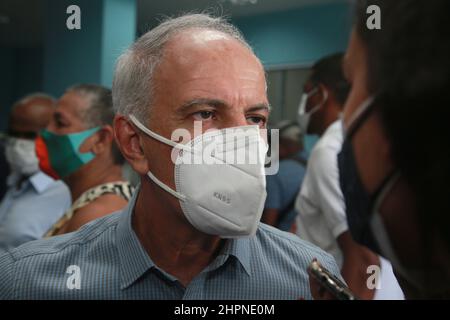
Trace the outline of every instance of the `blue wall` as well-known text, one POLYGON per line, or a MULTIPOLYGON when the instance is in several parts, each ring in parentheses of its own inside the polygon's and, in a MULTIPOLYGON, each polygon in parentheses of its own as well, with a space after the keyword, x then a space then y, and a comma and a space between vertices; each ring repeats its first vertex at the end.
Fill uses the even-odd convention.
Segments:
POLYGON ((68 86, 81 82, 92 82, 96 83, 100 81, 100 43, 102 27, 101 21, 102 17, 98 14, 101 12, 102 1, 98 1, 80 0, 76 1, 64 0, 47 0, 44 48, 44 90, 56 96, 60 96, 68 86), (66 22, 68 15, 65 10, 70 4, 75 4, 81 7, 81 30, 68 30, 66 26, 66 22))
POLYGON ((13 48, 1 47, 0 52, 0 131, 5 131, 7 124, 9 111, 13 103, 21 97, 29 93, 42 90, 42 61, 43 57, 42 48, 13 48))
POLYGON ((0 119, 3 128, 5 110, 9 110, 10 106, 14 99, 14 93, 16 81, 15 80, 15 73, 14 69, 16 61, 15 52, 14 48, 5 48, 1 47, 0 50, 0 69, 1 73, 0 78, 0 111, 2 115, 0 119))
POLYGON ((45 31, 44 76, 44 90, 57 96, 61 95, 67 87, 77 83, 96 83, 111 87, 114 66, 117 56, 134 41, 136 29, 136 0, 47 0, 47 23, 45 31), (71 3, 79 6, 81 10, 81 30, 68 30, 66 26, 67 16, 66 9, 71 3))
POLYGON ((114 71, 115 63, 119 55, 125 51, 136 38, 136 22, 137 16, 135 0, 104 0, 108 2, 103 8, 103 29, 101 61, 102 65, 101 70, 101 84, 111 88, 114 71))
POLYGON ((45 10, 44 42, 42 47, 36 48, 0 48, 0 132, 6 129, 9 111, 14 101, 29 93, 37 91, 44 91, 56 97, 60 96, 68 86, 83 82, 95 83, 110 87, 112 79, 115 62, 119 54, 124 50, 135 40, 136 32, 136 0, 44 0, 45 10), (66 9, 71 3, 79 6, 81 10, 81 30, 68 30, 66 26, 67 16, 66 9))
MULTIPOLYGON (((135 39, 136 11, 136 0, 46 0, 46 22, 44 44, 43 48, 0 48, 0 130, 4 130, 9 109, 14 100, 27 93, 40 90, 44 90, 56 96, 61 95, 67 87, 78 82, 92 82, 110 86, 116 58, 135 39), (65 27, 67 18, 66 9, 69 4, 78 4, 81 8, 82 31, 70 31, 65 27)), ((239 18, 233 21, 242 31, 266 67, 280 67, 288 65, 309 65, 327 54, 345 50, 350 30, 352 18, 349 5, 343 4, 312 6, 294 10, 239 18)))
POLYGON ((310 65, 323 56, 340 51, 345 51, 349 36, 352 22, 351 8, 347 3, 312 6, 293 10, 240 18, 233 21, 242 32, 266 67, 272 67, 288 65, 310 65))

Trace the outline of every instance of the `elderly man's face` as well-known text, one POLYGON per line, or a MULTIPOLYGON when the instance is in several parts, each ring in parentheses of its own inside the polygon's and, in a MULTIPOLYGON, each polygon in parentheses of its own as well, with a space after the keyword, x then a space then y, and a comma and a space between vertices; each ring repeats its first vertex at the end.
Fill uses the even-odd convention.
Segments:
MULTIPOLYGON (((264 71, 258 60, 250 51, 237 41, 219 32, 203 30, 189 30, 176 36, 167 44, 162 61, 155 72, 154 79, 155 89, 150 118, 145 125, 157 133, 170 139, 172 132, 180 127, 189 130, 193 137, 194 121, 202 121, 203 131, 213 128, 223 128, 247 125, 258 125, 265 128, 269 112, 264 71)), ((148 163, 149 170, 159 174, 158 178, 173 188, 173 164, 170 156, 171 148, 153 139, 144 139, 144 150, 148 163)))
POLYGON ((47 129, 52 132, 58 134, 67 134, 79 132, 87 129, 82 116, 88 107, 90 102, 87 99, 72 91, 68 91, 58 100, 56 109, 50 122, 47 129))
POLYGON ((268 115, 268 103, 266 94, 265 77, 263 69, 256 57, 238 42, 218 32, 201 30, 181 33, 177 36, 167 45, 164 58, 155 75, 155 82, 157 86, 150 123, 150 128, 157 129, 158 124, 162 124, 161 129, 169 130, 164 133, 179 128, 193 129, 193 121, 202 121, 204 130, 212 128, 222 128, 246 125, 258 125, 265 128, 268 115))

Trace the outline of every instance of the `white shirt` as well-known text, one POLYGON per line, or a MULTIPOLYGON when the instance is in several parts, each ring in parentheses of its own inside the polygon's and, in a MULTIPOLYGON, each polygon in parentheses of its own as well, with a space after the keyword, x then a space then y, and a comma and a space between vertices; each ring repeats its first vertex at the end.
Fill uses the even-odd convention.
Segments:
POLYGON ((26 242, 42 238, 43 234, 57 221, 70 206, 71 202, 71 196, 68 187, 61 181, 56 181, 42 172, 39 171, 25 180, 17 190, 16 186, 17 182, 21 177, 13 173, 8 179, 8 190, 4 197, 0 203, 0 254, 4 252, 12 249, 26 242))
MULTIPOLYGON (((299 194, 295 206, 298 215, 296 219, 297 233, 299 237, 316 245, 335 257, 338 267, 342 268, 343 262, 343 256, 337 241, 338 237, 348 230, 344 198, 339 183, 339 172, 337 164, 337 157, 342 147, 343 139, 342 122, 338 120, 328 127, 324 134, 313 149, 309 159, 306 174, 299 194)), ((375 299, 403 299, 403 294, 393 274, 389 262, 383 259, 381 265, 382 269, 380 281, 381 287, 375 295, 375 299)))
POLYGON ((339 184, 339 180, 337 162, 337 156, 340 151, 343 142, 341 121, 337 121, 330 126, 312 150, 308 163, 306 174, 299 194, 296 201, 295 207, 298 214, 296 222, 297 226, 297 235, 303 239, 312 243, 318 246, 334 256, 337 262, 338 266, 342 267, 342 253, 340 250, 336 239, 344 232, 348 230, 343 196, 339 184))

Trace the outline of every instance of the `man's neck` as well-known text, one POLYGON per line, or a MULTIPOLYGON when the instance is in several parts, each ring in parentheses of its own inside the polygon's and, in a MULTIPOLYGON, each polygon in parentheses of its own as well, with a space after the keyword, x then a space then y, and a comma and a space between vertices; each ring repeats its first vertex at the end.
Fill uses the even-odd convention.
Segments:
POLYGON ((325 117, 321 127, 318 133, 320 137, 323 136, 323 135, 330 126, 339 119, 339 112, 329 112, 326 117, 325 117))
POLYGON ((141 243, 152 260, 157 266, 175 277, 185 286, 214 260, 224 243, 219 237, 204 234, 196 230, 184 217, 177 207, 177 200, 167 193, 149 181, 142 181, 140 192, 136 201, 133 218, 133 227, 141 243))
POLYGON ((16 185, 16 189, 18 190, 22 188, 23 184, 31 177, 29 176, 22 176, 18 181, 16 185))
POLYGON ((69 188, 71 193, 72 201, 76 201, 84 192, 94 187, 105 183, 118 181, 123 180, 121 168, 120 166, 112 164, 113 163, 101 165, 101 163, 96 164, 88 163, 85 167, 79 168, 81 169, 63 180, 69 188))

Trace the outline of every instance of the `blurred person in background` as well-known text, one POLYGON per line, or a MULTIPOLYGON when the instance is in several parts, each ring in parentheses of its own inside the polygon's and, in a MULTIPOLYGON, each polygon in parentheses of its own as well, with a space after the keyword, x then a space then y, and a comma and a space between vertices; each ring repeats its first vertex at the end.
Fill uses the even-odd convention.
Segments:
POLYGON ((72 205, 56 223, 45 233, 45 237, 71 232, 76 230, 90 221, 119 210, 123 208, 131 197, 132 187, 128 182, 123 180, 122 173, 123 158, 115 144, 113 136, 112 121, 114 116, 111 91, 101 86, 93 84, 80 84, 69 88, 57 102, 57 107, 47 128, 39 135, 37 143, 37 152, 41 169, 45 172, 57 179, 61 179, 68 185, 73 201, 72 205))
POLYGON ((283 121, 274 126, 279 132, 279 167, 277 175, 267 175, 266 182, 267 197, 262 218, 262 222, 276 227, 284 231, 295 232, 295 219, 297 214, 294 207, 295 201, 305 174, 306 166, 306 160, 300 154, 303 150, 303 136, 297 122, 283 121))
POLYGON ((344 199, 340 188, 337 161, 337 155, 341 148, 343 139, 342 132, 341 112, 350 88, 349 83, 345 80, 342 69, 343 54, 338 53, 319 60, 312 68, 312 73, 305 85, 304 94, 300 108, 299 121, 306 133, 319 135, 321 138, 313 149, 302 188, 296 202, 298 234, 300 237, 317 245, 334 256, 340 267, 343 276, 352 291, 361 299, 402 299, 403 295, 396 282, 391 267, 387 261, 380 262, 377 255, 354 241, 348 229, 344 199), (368 273, 368 267, 381 266, 381 275, 379 279, 379 290, 367 287, 368 273))
POLYGON ((46 127, 54 113, 55 107, 53 98, 40 92, 26 96, 13 105, 9 118, 8 133, 5 143, 5 154, 11 173, 7 179, 8 190, 0 204, 0 253, 18 246, 23 243, 41 238, 44 233, 62 216, 65 210, 69 208, 71 200, 68 188, 62 181, 57 181, 39 170, 38 161, 35 150, 35 139, 40 131, 46 127))
POLYGON ((356 19, 344 63, 345 74, 352 87, 344 109, 345 140, 338 159, 340 181, 345 201, 349 228, 354 240, 391 261, 395 273, 407 298, 416 299, 450 298, 450 203, 448 199, 450 192, 450 157, 449 140, 450 98, 447 91, 450 86, 450 21, 448 17, 450 2, 446 0, 424 1, 393 0, 358 1, 356 5, 356 19), (376 4, 381 11, 381 30, 371 30, 367 28, 367 7, 376 4))

